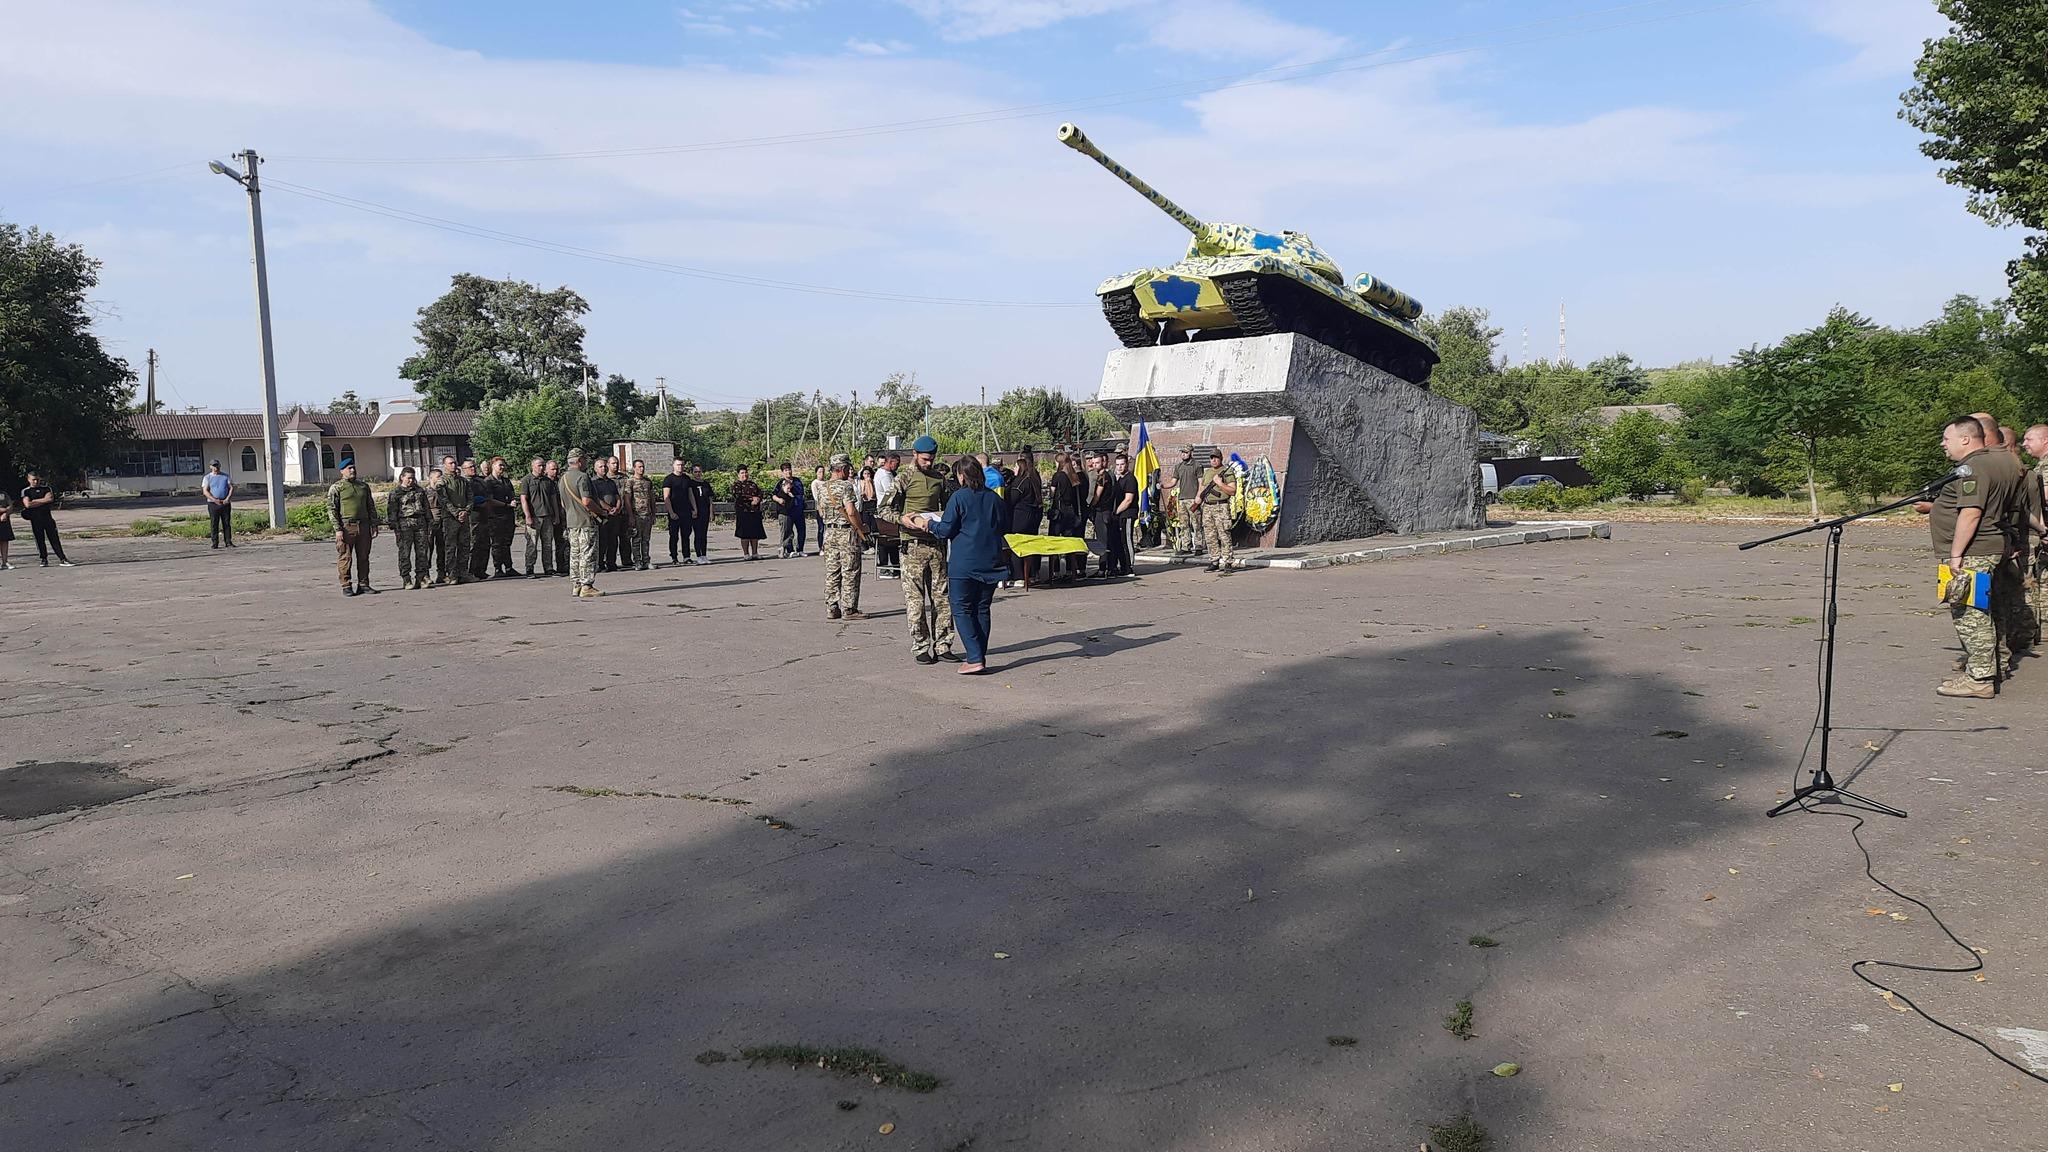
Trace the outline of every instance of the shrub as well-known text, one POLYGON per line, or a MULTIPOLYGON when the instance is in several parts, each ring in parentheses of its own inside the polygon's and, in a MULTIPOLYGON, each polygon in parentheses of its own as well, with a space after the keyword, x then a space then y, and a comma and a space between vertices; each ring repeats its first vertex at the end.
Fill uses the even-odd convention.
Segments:
POLYGON ((131 536, 156 536, 164 533, 164 525, 162 521, 152 518, 143 518, 131 522, 129 528, 131 536))
POLYGON ((1575 511, 1589 507, 1600 500, 1600 492, 1590 487, 1571 487, 1554 490, 1555 501, 1553 507, 1561 511, 1575 511))
POLYGON ((1706 490, 1706 485, 1704 481, 1696 478, 1684 481, 1678 486, 1676 494, 1678 502, 1682 504, 1696 504, 1704 498, 1706 490))

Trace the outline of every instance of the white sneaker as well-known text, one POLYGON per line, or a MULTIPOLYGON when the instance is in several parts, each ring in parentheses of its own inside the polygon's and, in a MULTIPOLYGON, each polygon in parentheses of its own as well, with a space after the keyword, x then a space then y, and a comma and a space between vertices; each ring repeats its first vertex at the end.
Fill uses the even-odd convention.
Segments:
POLYGON ((60 558, 58 562, 58 566, 63 567, 75 567, 76 565, 68 560, 60 558))

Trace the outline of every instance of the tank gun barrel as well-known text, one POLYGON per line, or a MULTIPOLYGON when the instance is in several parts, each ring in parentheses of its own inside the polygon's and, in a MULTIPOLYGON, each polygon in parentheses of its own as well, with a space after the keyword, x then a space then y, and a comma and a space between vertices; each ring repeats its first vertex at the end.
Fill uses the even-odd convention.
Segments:
POLYGON ((1203 222, 1178 206, 1104 153, 1091 142, 1079 127, 1071 123, 1065 123, 1058 129, 1058 138, 1065 145, 1091 158, 1179 223, 1191 233, 1200 235, 1204 227, 1203 222))

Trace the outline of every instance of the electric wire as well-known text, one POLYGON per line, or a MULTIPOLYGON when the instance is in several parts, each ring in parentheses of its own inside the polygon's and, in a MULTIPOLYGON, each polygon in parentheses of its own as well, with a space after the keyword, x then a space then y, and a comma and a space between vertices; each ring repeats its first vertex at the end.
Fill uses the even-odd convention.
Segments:
POLYGON ((959 307, 1038 309, 1089 308, 1087 303, 1072 301, 1026 301, 943 297, 797 282, 740 274, 581 247, 481 226, 357 198, 272 177, 264 182, 264 187, 337 206, 458 234, 583 259, 716 282, 793 292, 901 303, 959 307))
MULTIPOLYGON (((300 163, 355 165, 390 165, 487 164, 643 157, 746 149, 863 138, 1005 122, 1046 114, 1111 108, 1378 69, 1475 53, 1491 48, 1516 47, 1580 35, 1623 29, 1756 6, 1766 0, 1724 0, 1718 3, 1582 27, 1570 27, 1516 39, 1493 41, 1375 60, 1399 49, 1392 48, 1252 71, 1072 99, 841 128, 688 143, 540 153, 428 157, 361 157, 278 154, 270 159, 300 163)), ((1421 48, 1509 32, 1663 6, 1676 0, 1638 0, 1632 3, 1500 27, 1484 32, 1423 42, 1421 48)))
MULTIPOLYGON (((1851 963, 1850 969, 1857 978, 1889 999, 1903 1004, 1923 1020, 1978 1047, 1999 1062, 2037 1082, 2048 1084, 2048 1076, 2022 1065, 1974 1035, 1965 1032, 1930 1013, 1906 995, 1878 981, 1862 969, 1871 967, 1944 974, 1967 974, 1982 971, 1985 966, 1979 952, 1956 935, 1929 904, 1894 887, 1875 874, 1873 856, 1860 835, 1867 822, 1862 815, 1852 812, 1829 812, 1816 809, 1803 797, 1795 804, 1802 813, 1814 816, 1844 818, 1853 821, 1849 832, 1863 858, 1865 876, 1881 889, 1923 910, 1949 940, 1971 957, 1968 966, 1920 965, 1868 957, 1851 963)), ((1824 648, 1816 649, 1816 708, 1805 746, 1792 771, 1792 785, 1795 791, 1822 720, 1820 697, 1823 672, 1824 648)), ((1835 583, 1827 575, 1825 552, 1823 556, 1823 595, 1820 620, 1825 621, 1828 604, 1834 601, 1835 583)))

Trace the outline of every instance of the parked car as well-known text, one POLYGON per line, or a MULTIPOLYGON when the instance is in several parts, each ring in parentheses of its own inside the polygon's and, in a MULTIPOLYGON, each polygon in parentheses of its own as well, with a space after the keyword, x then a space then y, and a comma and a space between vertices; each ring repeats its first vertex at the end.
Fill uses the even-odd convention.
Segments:
POLYGON ((1552 476, 1545 474, 1528 474, 1516 478, 1507 485, 1508 488, 1525 488, 1548 484, 1553 485, 1563 486, 1562 481, 1552 476))
POLYGON ((1497 500, 1499 488, 1497 468, 1492 463, 1482 462, 1479 465, 1483 501, 1490 503, 1497 500))

